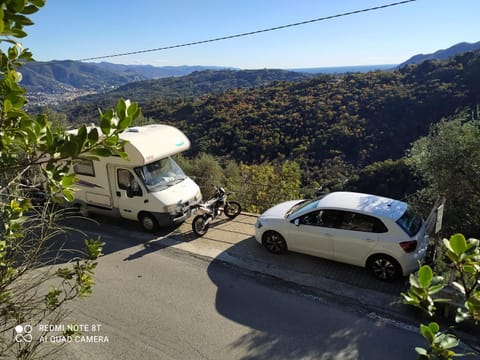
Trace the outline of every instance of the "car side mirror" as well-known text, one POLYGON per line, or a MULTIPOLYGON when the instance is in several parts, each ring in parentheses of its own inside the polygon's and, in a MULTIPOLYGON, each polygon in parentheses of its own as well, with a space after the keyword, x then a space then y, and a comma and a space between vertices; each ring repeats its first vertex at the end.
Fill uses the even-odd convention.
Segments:
POLYGON ((300 218, 299 220, 298 218, 294 220, 294 224, 297 226, 301 225, 300 224, 300 218))

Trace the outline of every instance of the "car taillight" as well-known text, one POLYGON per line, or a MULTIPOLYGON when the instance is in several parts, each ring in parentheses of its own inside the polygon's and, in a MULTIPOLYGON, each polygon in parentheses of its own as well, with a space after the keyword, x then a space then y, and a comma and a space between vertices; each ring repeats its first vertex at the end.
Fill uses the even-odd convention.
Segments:
POLYGON ((399 244, 406 253, 414 252, 417 246, 417 241, 415 240, 411 240, 413 241, 408 241, 400 242, 399 244))

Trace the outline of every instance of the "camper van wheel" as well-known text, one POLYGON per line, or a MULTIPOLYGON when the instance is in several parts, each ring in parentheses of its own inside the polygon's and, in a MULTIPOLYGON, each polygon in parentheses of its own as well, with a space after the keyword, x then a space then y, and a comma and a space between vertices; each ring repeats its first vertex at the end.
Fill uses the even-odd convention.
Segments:
POLYGON ((146 231, 154 233, 158 230, 158 223, 154 216, 148 213, 142 213, 140 216, 140 222, 142 226, 146 231))

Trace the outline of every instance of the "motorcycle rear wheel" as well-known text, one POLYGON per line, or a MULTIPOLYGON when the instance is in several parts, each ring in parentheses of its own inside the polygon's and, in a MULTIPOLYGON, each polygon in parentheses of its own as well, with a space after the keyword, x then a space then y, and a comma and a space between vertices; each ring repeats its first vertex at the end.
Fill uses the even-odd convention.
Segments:
POLYGON ((193 232, 199 236, 202 236, 206 234, 210 225, 207 222, 207 221, 209 217, 208 215, 198 215, 193 219, 192 224, 192 228, 193 232))
POLYGON ((234 201, 230 201, 225 205, 224 210, 224 212, 227 217, 231 219, 233 219, 238 216, 241 212, 241 206, 238 202, 234 201))

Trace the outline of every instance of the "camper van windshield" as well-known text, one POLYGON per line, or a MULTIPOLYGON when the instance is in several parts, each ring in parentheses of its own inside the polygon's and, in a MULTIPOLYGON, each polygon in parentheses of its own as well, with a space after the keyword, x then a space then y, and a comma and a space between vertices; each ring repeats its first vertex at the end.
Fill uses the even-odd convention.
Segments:
POLYGON ((174 160, 169 157, 154 162, 144 166, 136 168, 135 169, 136 174, 141 178, 149 191, 157 191, 176 184, 187 178, 183 171, 174 160))

